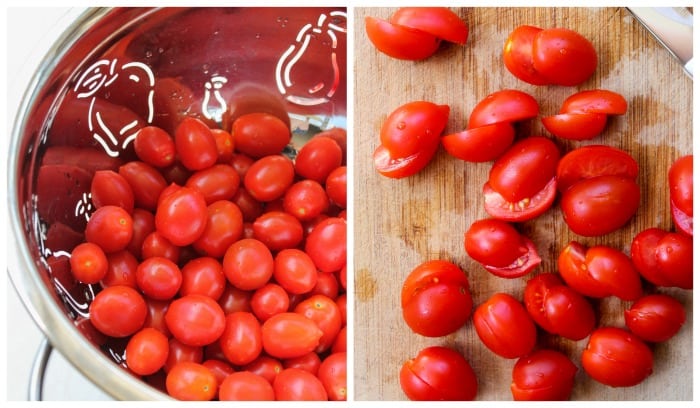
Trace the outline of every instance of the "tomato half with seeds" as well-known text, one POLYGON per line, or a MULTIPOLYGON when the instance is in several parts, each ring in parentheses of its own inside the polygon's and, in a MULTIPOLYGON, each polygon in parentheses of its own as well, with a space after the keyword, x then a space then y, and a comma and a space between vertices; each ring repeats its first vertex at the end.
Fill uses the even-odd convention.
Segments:
POLYGON ((631 307, 624 312, 625 322, 630 331, 646 341, 655 342, 661 342, 666 341, 676 335, 686 321, 686 316, 683 304, 676 299, 668 295, 662 294, 651 294, 638 299, 631 307))
POLYGON ((386 177, 398 179, 411 176, 419 172, 429 164, 439 147, 439 143, 437 143, 408 157, 396 158, 392 158, 389 150, 382 145, 377 146, 373 154, 373 162, 377 172, 386 177))
POLYGON ((536 100, 530 95, 522 91, 511 89, 504 89, 489 94, 485 98, 478 102, 471 112, 468 122, 468 129, 472 129, 478 127, 503 122, 517 122, 536 117, 539 113, 539 106, 536 100))
POLYGON ((604 175, 625 177, 634 180, 638 177, 639 167, 637 161, 628 153, 620 149, 605 145, 587 145, 572 150, 562 156, 558 163, 556 173, 558 190, 562 192, 566 190, 577 182, 582 180, 604 175))
POLYGON ((553 177, 538 193, 531 197, 525 198, 517 202, 512 202, 507 200, 490 186, 488 182, 484 184, 483 188, 484 202, 484 208, 487 213, 494 218, 510 222, 523 222, 535 218, 548 210, 554 202, 557 190, 557 180, 553 177))
POLYGON ((422 349, 415 357, 408 360, 402 365, 399 375, 400 386, 408 398, 415 401, 435 401, 439 400, 456 401, 460 400, 464 401, 473 400, 476 396, 478 388, 477 378, 471 366, 464 356, 451 348, 439 346, 433 346, 422 349))
POLYGON ((568 400, 571 394, 577 369, 576 365, 564 354, 555 350, 541 349, 520 358, 513 367, 512 373, 511 392, 515 401, 541 401, 568 400))
POLYGON ((637 385, 653 373, 653 356, 649 346, 635 335, 625 330, 615 327, 602 327, 597 329, 591 334, 588 343, 581 356, 582 365, 587 374, 600 383, 614 387, 625 387, 637 385))
POLYGON ((440 260, 432 260, 420 264, 406 277, 401 290, 401 306, 404 320, 413 331, 421 335, 429 337, 440 337, 454 332, 464 325, 470 316, 473 304, 466 275, 458 266, 448 261, 440 260))
POLYGON ((693 155, 687 155, 676 160, 669 169, 668 175, 671 205, 674 223, 678 229, 692 236, 693 198, 693 155))
POLYGON ((390 22, 397 25, 425 32, 447 41, 460 44, 465 44, 468 36, 468 28, 464 21, 461 20, 459 16, 448 8, 444 7, 402 7, 395 11, 390 18, 390 22))
POLYGON ((554 135, 561 138, 571 140, 590 140, 601 134, 607 123, 607 115, 600 113, 561 113, 556 115, 548 116, 542 118, 542 122, 545 128, 554 135))
POLYGON ((486 347, 496 354, 504 358, 516 358, 521 357, 531 352, 535 345, 537 336, 535 324, 522 303, 509 294, 503 293, 496 293, 476 308, 473 318, 473 324, 478 336, 486 347))
POLYGON ((379 51, 393 58, 405 60, 422 60, 427 58, 436 52, 441 42, 439 38, 429 33, 392 23, 393 22, 369 16, 365 18, 365 29, 369 40, 379 51))
POLYGON ((576 31, 564 28, 549 28, 538 32, 534 38, 532 48, 533 66, 536 71, 548 80, 550 84, 566 86, 572 86, 580 84, 589 78, 595 71, 598 61, 597 53, 592 43, 586 38, 576 31))
POLYGON ((546 85, 550 81, 536 71, 533 65, 532 49, 535 36, 543 29, 538 27, 527 25, 522 25, 515 28, 509 35, 504 46, 503 53, 504 63, 506 67, 516 78, 533 85, 546 85))
POLYGON ((443 146, 450 155, 462 160, 472 162, 483 162, 495 160, 508 149, 513 142, 515 135, 515 129, 510 122, 499 122, 489 125, 481 126, 444 136, 441 140, 443 146))

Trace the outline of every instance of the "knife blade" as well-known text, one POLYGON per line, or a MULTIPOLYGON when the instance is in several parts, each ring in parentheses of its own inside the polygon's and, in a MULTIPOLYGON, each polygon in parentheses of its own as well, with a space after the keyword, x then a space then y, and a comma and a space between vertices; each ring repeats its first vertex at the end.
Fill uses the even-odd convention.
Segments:
POLYGON ((693 79, 693 16, 691 8, 681 7, 628 7, 628 9, 635 18, 677 59, 681 62, 686 73, 693 79))

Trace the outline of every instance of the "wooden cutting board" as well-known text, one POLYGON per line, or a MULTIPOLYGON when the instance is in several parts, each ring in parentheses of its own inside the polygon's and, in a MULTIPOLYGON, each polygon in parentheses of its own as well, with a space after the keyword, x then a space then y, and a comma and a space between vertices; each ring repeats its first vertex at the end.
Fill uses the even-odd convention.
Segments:
MULTIPOLYGON (((402 320, 399 295, 404 278, 418 264, 429 259, 445 259, 457 263, 468 275, 475 307, 497 291, 509 292, 521 300, 525 282, 537 273, 556 270, 556 258, 563 247, 573 239, 588 245, 605 244, 628 252, 633 235, 648 227, 672 228, 666 170, 676 158, 692 152, 692 82, 678 63, 624 8, 583 9, 579 8, 471 8, 454 10, 467 22, 471 32, 465 46, 444 43, 435 55, 422 62, 400 61, 379 53, 368 40, 364 28, 365 15, 388 18, 395 8, 355 8, 354 101, 354 399, 359 400, 406 400, 397 377, 402 363, 428 345, 444 345, 458 349, 471 362, 479 381, 478 400, 510 400, 511 369, 516 360, 501 359, 484 347, 470 322, 451 336, 427 339, 412 332, 402 320), (634 219, 620 231, 598 238, 584 238, 569 231, 557 205, 535 220, 522 224, 522 230, 534 241, 543 260, 541 266, 523 278, 508 280, 492 276, 467 256, 463 248, 463 235, 473 221, 488 217, 483 208, 481 189, 492 163, 473 164, 457 160, 441 149, 428 167, 415 176, 399 180, 387 179, 374 171, 371 156, 379 141, 379 128, 389 113, 400 105, 416 99, 451 105, 451 112, 446 133, 463 131, 473 106, 488 94, 505 87, 527 91, 539 101, 542 116, 556 113, 564 99, 579 90, 601 88, 617 91, 626 97, 630 108, 625 116, 611 118, 604 134, 588 142, 555 141, 563 153, 584 144, 605 144, 624 149, 639 161, 642 203, 634 219), (593 42, 599 57, 599 66, 593 77, 578 87, 533 86, 516 79, 503 66, 501 51, 509 32, 521 24, 575 29, 593 42)), ((692 290, 661 289, 684 303, 688 320, 678 335, 664 343, 652 346, 655 358, 653 374, 638 386, 614 389, 591 380, 581 368, 580 355, 588 339, 575 342, 539 333, 539 344, 566 352, 579 368, 572 400, 692 400, 692 290)), ((623 309, 631 304, 608 297, 595 303, 601 325, 624 326, 623 309)), ((548 135, 537 118, 519 129, 526 135, 548 135)))

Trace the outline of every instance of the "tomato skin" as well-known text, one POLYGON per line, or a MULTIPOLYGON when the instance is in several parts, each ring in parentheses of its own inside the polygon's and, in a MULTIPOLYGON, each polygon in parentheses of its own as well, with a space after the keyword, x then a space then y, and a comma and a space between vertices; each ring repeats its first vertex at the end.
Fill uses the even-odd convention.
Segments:
POLYGON ((660 240, 668 233, 660 228, 648 228, 635 235, 631 243, 630 254, 631 259, 635 267, 642 277, 653 284, 659 286, 672 286, 673 282, 659 269, 656 257, 656 249, 660 240))
POLYGON ((378 18, 367 16, 365 19, 365 30, 370 41, 379 51, 393 58, 405 60, 422 60, 427 58, 436 52, 440 44, 440 39, 435 36, 425 32, 413 29, 396 24, 378 18))
POLYGON ((653 372, 653 356, 649 347, 635 335, 622 329, 614 327, 602 327, 593 331, 589 339, 588 343, 581 356, 582 365, 587 374, 600 383, 615 387, 624 387, 633 386, 640 383, 653 372))
POLYGON ((106 276, 108 269, 108 260, 103 250, 98 245, 88 242, 84 242, 75 247, 71 252, 70 261, 71 271, 73 275, 78 281, 89 284, 93 284, 98 282, 106 276))
POLYGON ((155 230, 155 218, 152 212, 139 208, 135 208, 132 213, 132 239, 126 249, 138 258, 142 258, 142 246, 146 236, 155 230))
POLYGON ((185 186, 199 191, 204 198, 206 203, 210 204, 216 201, 232 199, 239 187, 240 181, 240 176, 230 165, 224 164, 216 164, 208 168, 193 173, 186 181, 185 186))
POLYGON ((134 334, 128 341, 125 352, 125 356, 127 367, 136 374, 141 375, 148 375, 153 374, 161 369, 167 360, 169 348, 168 343, 168 338, 158 330, 146 327, 134 334))
POLYGON ((562 192, 566 190, 579 181, 605 175, 612 176, 618 176, 635 180, 639 172, 639 167, 637 161, 630 155, 626 152, 620 149, 605 145, 587 145, 572 150, 567 153, 559 160, 556 173, 558 189, 562 192))
POLYGON ((467 231, 464 236, 464 246, 467 253, 470 257, 480 263, 497 267, 501 267, 508 266, 522 256, 528 253, 525 243, 526 238, 519 233, 511 224, 497 219, 483 219, 473 222, 467 231))
POLYGON ((693 217, 685 213, 679 209, 673 201, 671 201, 671 209, 672 219, 675 226, 679 231, 684 233, 690 236, 693 236, 693 217))
POLYGON ((306 252, 293 248, 280 250, 274 258, 274 264, 273 275, 275 280, 286 291, 291 294, 304 294, 310 292, 315 286, 318 280, 318 271, 311 257, 306 252))
POLYGON ((253 290, 261 287, 268 282, 273 273, 274 267, 274 260, 271 252, 265 244, 255 239, 241 239, 230 246, 223 257, 223 269, 228 281, 235 287, 244 290, 253 290))
POLYGON ((86 241, 96 244, 106 253, 116 252, 125 249, 129 244, 133 236, 133 219, 127 211, 120 207, 111 205, 107 205, 99 208, 90 216, 85 229, 85 237, 86 241))
POLYGON ((319 345, 314 351, 317 353, 323 353, 331 347, 343 324, 340 310, 334 300, 324 295, 312 295, 298 304, 294 309, 294 312, 298 313, 312 320, 317 324, 318 328, 322 330, 323 334, 319 340, 319 345))
POLYGON ((172 243, 179 246, 186 246, 195 242, 202 234, 206 228, 208 216, 207 213, 207 204, 202 194, 197 190, 187 187, 178 187, 171 193, 162 197, 156 210, 155 219, 156 230, 172 243))
POLYGON ((92 203, 97 208, 107 205, 115 205, 125 209, 130 214, 133 212, 135 199, 134 194, 127 180, 118 173, 112 170, 99 170, 95 172, 92 180, 90 190, 92 203))
POLYGON ((297 174, 306 179, 313 180, 319 183, 324 183, 329 174, 335 169, 341 166, 343 161, 343 151, 336 141, 330 137, 326 136, 316 136, 312 138, 300 148, 295 159, 294 167, 297 174))
POLYGON ((126 179, 130 186, 134 195, 135 206, 148 210, 155 210, 157 205, 159 195, 167 186, 167 182, 161 173, 154 167, 140 161, 132 161, 120 166, 118 172, 122 177, 126 179))
POLYGON ((155 167, 162 168, 172 165, 175 161, 176 152, 175 143, 172 137, 164 130, 155 126, 147 126, 142 128, 138 131, 134 140, 134 149, 136 154, 139 159, 155 167))
POLYGON ((388 150, 391 157, 396 158, 407 157, 413 155, 429 146, 439 143, 440 135, 446 126, 450 110, 449 105, 440 105, 427 101, 419 100, 403 104, 390 113, 380 129, 380 143, 388 150))
POLYGON ((217 259, 210 257, 199 257, 189 261, 181 268, 182 278, 182 283, 180 287, 179 293, 182 297, 191 294, 198 294, 210 297, 215 300, 219 299, 223 293, 226 284, 226 280, 221 263, 217 259))
POLYGON ((399 377, 401 388, 409 399, 416 401, 425 401, 448 400, 455 401, 462 400, 467 401, 475 399, 478 389, 477 378, 470 364, 461 354, 450 348, 438 346, 431 346, 423 349, 413 358, 406 361, 401 367, 399 377))
POLYGON ((507 122, 500 122, 489 125, 481 126, 455 133, 447 135, 441 138, 441 142, 446 151, 451 155, 459 159, 470 162, 483 162, 495 160, 508 149, 513 142, 515 135, 515 129, 511 123, 507 122))
POLYGON ((323 334, 323 332, 314 321, 298 313, 290 312, 284 312, 271 317, 262 324, 262 338, 263 348, 268 355, 278 358, 283 359, 299 357, 316 349, 323 334))
POLYGON ((240 371, 228 375, 221 384, 219 388, 219 401, 273 401, 275 397, 272 385, 264 378, 259 375, 246 371, 240 371))
POLYGON ((499 356, 510 359, 521 357, 529 353, 535 346, 537 334, 535 325, 523 304, 507 293, 496 293, 475 309, 473 317, 473 324, 479 337, 486 347, 499 356))
POLYGON ((164 372, 167 373, 177 364, 184 361, 196 363, 201 363, 203 360, 203 348, 199 346, 190 346, 183 343, 172 336, 169 340, 169 347, 168 358, 163 368, 164 372))
POLYGON ((561 107, 559 113, 602 113, 608 115, 622 115, 626 113, 627 109, 627 101, 621 94, 611 91, 603 89, 595 89, 591 90, 580 91, 566 98, 561 107))
POLYGON ((427 166, 439 148, 439 142, 433 145, 427 146, 425 150, 421 150, 415 154, 404 158, 392 158, 388 149, 380 144, 375 150, 372 158, 374 166, 378 173, 386 177, 396 179, 408 177, 417 173, 427 166))
POLYGON ((460 19, 460 17, 448 8, 444 7, 403 7, 396 10, 392 15, 390 19, 391 23, 431 34, 443 40, 464 45, 468 37, 468 28, 465 22, 460 19))
POLYGON ((290 159, 281 155, 273 155, 260 158, 250 166, 243 180, 245 188, 256 200, 264 202, 269 202, 277 199, 283 196, 284 192, 293 184, 295 172, 294 171, 294 165, 290 159))
POLYGON ((693 155, 688 155, 679 158, 670 167, 668 173, 668 177, 671 201, 679 210, 691 217, 693 216, 693 155))
POLYGON ((533 66, 536 71, 544 77, 548 79, 551 84, 567 86, 574 86, 582 83, 594 73, 598 62, 597 53, 591 42, 576 31, 563 28, 551 28, 540 31, 534 38, 532 50, 533 66))
POLYGON ((185 117, 177 126, 175 130, 174 139, 176 151, 180 162, 189 170, 195 171, 204 169, 210 167, 216 163, 218 158, 218 151, 215 139, 210 129, 205 123, 198 119, 193 117, 185 117))
POLYGON ((278 374, 273 383, 273 387, 275 395, 275 399, 279 401, 308 401, 312 400, 327 401, 328 395, 321 381, 314 375, 304 370, 296 368, 286 368, 278 374))
POLYGON ((511 89, 504 89, 489 94, 474 107, 470 115, 467 128, 470 129, 502 122, 517 122, 536 117, 539 113, 539 106, 536 100, 530 95, 522 91, 511 89))
POLYGON ((301 221, 307 221, 313 219, 326 212, 329 206, 329 199, 322 184, 313 180, 306 179, 297 182, 290 187, 285 193, 283 199, 283 207, 285 212, 292 215, 301 221))
POLYGON ((184 344, 192 346, 202 346, 213 343, 221 336, 225 328, 225 315, 220 305, 212 298, 204 295, 194 294, 190 294, 179 298, 173 301, 168 308, 165 315, 165 321, 172 335, 184 344))
POLYGON ((278 373, 282 371, 284 368, 279 360, 263 354, 262 354, 252 362, 241 367, 243 371, 248 371, 261 376, 267 380, 271 384, 273 383, 278 373))
POLYGON ((540 349, 522 357, 515 363, 512 373, 512 382, 510 388, 515 401, 544 401, 569 400, 572 391, 577 368, 569 358, 561 352, 545 349, 540 349))
POLYGON ((542 189, 532 197, 526 198, 517 202, 512 202, 507 200, 500 194, 493 189, 487 181, 483 186, 484 204, 484 209, 491 217, 508 222, 523 222, 537 217, 547 211, 553 204, 556 196, 557 188, 556 178, 552 177, 542 189))
POLYGON ((192 243, 192 247, 200 254, 216 258, 223 257, 230 246, 242 237, 243 231, 243 215, 239 207, 231 201, 226 200, 222 200, 211 203, 207 207, 207 221, 204 230, 200 236, 192 243))
POLYGON ((347 202, 347 166, 341 166, 332 171, 327 178, 325 182, 325 191, 330 202, 341 208, 346 208, 347 202))
POLYGON ((625 177, 613 176, 600 176, 583 180, 576 183, 564 192, 560 203, 565 222, 574 233, 585 237, 601 236, 617 230, 627 224, 635 214, 640 204, 641 193, 639 185, 633 180, 625 177))
POLYGON ((527 25, 522 25, 515 28, 509 35, 504 45, 503 54, 504 63, 506 67, 516 78, 533 85, 547 85, 549 81, 536 71, 533 65, 532 49, 535 36, 543 30, 538 27, 527 25))
POLYGON ((136 271, 139 262, 135 256, 128 250, 124 250, 108 254, 107 257, 107 271, 100 284, 104 287, 118 285, 123 285, 137 288, 136 275, 136 271))
POLYGON ((249 312, 235 312, 228 314, 225 318, 225 327, 218 341, 227 360, 232 364, 237 366, 249 364, 255 360, 261 354, 263 347, 261 325, 255 316, 249 312))
POLYGON ((306 237, 305 248, 306 253, 310 256, 317 268, 322 272, 334 272, 338 271, 346 264, 347 256, 347 221, 338 217, 329 217, 318 224, 306 237))
POLYGON ((647 295, 639 299, 628 309, 624 310, 625 323, 631 332, 638 336, 643 340, 651 342, 661 342, 666 341, 678 333, 686 320, 686 314, 683 304, 671 296, 662 294, 647 295))
POLYGON ((585 296, 599 298, 610 296, 615 296, 623 300, 635 300, 642 296, 641 280, 629 257, 622 252, 613 248, 601 245, 588 248, 577 242, 571 241, 562 251, 558 259, 559 273, 568 286, 585 296))
POLYGON ((283 368, 296 368, 301 369, 310 373, 317 376, 319 368, 321 364, 321 359, 316 352, 311 352, 304 355, 298 357, 286 359, 283 360, 283 368))
POLYGON ((526 285, 524 293, 524 303, 529 314, 538 325, 548 332, 573 340, 580 340, 589 335, 594 328, 596 323, 595 313, 591 304, 580 294, 571 288, 564 285, 557 275, 552 273, 543 273, 529 280, 526 285))
POLYGON ((192 362, 184 361, 174 365, 167 374, 166 381, 166 388, 169 395, 175 399, 187 401, 208 401, 213 399, 216 395, 218 388, 216 378, 210 370, 201 364, 192 362))
POLYGON ((132 335, 142 327, 145 321, 147 313, 147 308, 146 303, 142 295, 132 288, 127 286, 116 285, 105 288, 96 295, 89 307, 90 321, 98 331, 108 336, 120 338, 132 335))
POLYGON ((250 304, 252 311, 259 321, 263 322, 276 314, 288 311, 290 302, 289 296, 282 286, 275 283, 268 283, 254 292, 250 300, 250 304))
POLYGON ((439 337, 455 332, 467 322, 473 305, 467 278, 463 271, 456 265, 448 261, 438 260, 431 260, 420 264, 409 273, 404 282, 401 291, 401 304, 404 321, 414 332, 427 337, 439 337))
POLYGON ((337 352, 329 355, 322 361, 317 374, 328 394, 329 400, 336 401, 343 401, 347 400, 347 352, 337 352))
POLYGON ((136 270, 136 275, 137 285, 142 292, 150 298, 158 300, 165 300, 172 299, 178 292, 182 283, 182 274, 180 268, 172 261, 163 257, 155 256, 146 259, 139 264, 136 270))
POLYGON ((693 289, 693 241, 691 237, 681 233, 670 232, 661 238, 656 246, 655 253, 656 263, 661 273, 667 277, 675 286, 685 289, 693 289))
POLYGON ((214 128, 209 129, 214 137, 217 148, 218 156, 217 163, 222 164, 230 164, 233 158, 235 143, 234 139, 230 132, 222 129, 214 128))
POLYGON ((262 242, 272 251, 278 251, 283 249, 294 248, 298 246, 303 239, 304 232, 300 221, 295 217, 287 212, 279 211, 269 211, 257 218, 253 224, 253 232, 254 238, 262 242))
POLYGON ((542 122, 545 128, 554 135, 560 138, 571 140, 590 140, 601 134, 607 123, 607 115, 602 113, 561 113, 556 115, 543 117, 542 122))
POLYGON ((279 154, 289 143, 291 139, 291 133, 288 125, 276 116, 269 113, 259 112, 253 112, 238 117, 233 123, 231 133, 233 137, 236 150, 256 159, 269 155, 279 154))

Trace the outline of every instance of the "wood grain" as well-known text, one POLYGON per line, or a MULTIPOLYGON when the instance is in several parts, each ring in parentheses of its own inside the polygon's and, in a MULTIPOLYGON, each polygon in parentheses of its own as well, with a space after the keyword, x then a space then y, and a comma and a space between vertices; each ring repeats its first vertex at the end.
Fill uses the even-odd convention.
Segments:
MULTIPOLYGON (((394 8, 355 8, 354 115, 354 352, 354 399, 359 400, 406 400, 397 380, 402 363, 428 345, 452 346, 467 356, 479 378, 479 400, 511 400, 509 388, 513 361, 494 356, 480 341, 470 323, 451 336, 433 339, 413 334, 402 319, 398 293, 405 277, 418 263, 435 258, 450 260, 461 266, 468 276, 475 305, 482 303, 495 292, 504 291, 521 298, 525 282, 536 273, 556 270, 556 259, 563 246, 574 239, 587 245, 606 244, 628 253, 632 236, 649 226, 672 229, 667 182, 667 169, 676 158, 692 152, 692 81, 684 74, 681 67, 625 9, 474 8, 454 9, 471 27, 467 45, 443 44, 436 54, 422 62, 399 61, 377 52, 364 34, 364 16, 389 17, 394 8), (400 180, 387 179, 375 172, 370 157, 379 140, 379 128, 389 113, 401 104, 420 99, 450 105, 451 111, 446 133, 462 131, 473 106, 491 92, 506 88, 520 89, 533 95, 540 103, 541 115, 555 114, 564 99, 578 90, 602 88, 619 92, 629 100, 628 114, 610 119, 604 134, 589 142, 555 141, 563 152, 585 144, 607 144, 627 151, 639 161, 643 203, 633 220, 619 231, 596 239, 577 236, 568 230, 557 207, 520 227, 534 241, 544 262, 534 273, 512 281, 493 277, 467 256, 463 248, 463 234, 474 220, 488 217, 483 208, 481 190, 491 164, 465 163, 450 156, 442 148, 428 167, 415 176, 400 180), (573 28, 591 40, 598 52, 599 66, 594 76, 578 87, 532 86, 516 79, 502 66, 501 51, 509 32, 520 24, 573 28)), ((590 379, 580 366, 580 356, 587 339, 575 342, 539 333, 539 344, 566 352, 579 368, 572 400, 692 400, 692 291, 660 289, 678 298, 686 306, 687 322, 678 335, 667 342, 652 346, 655 357, 654 374, 640 385, 627 388, 609 388, 590 379)), ((624 326, 623 309, 631 303, 608 298, 594 302, 602 325, 624 326)), ((538 119, 518 128, 522 135, 547 134, 538 119)))

